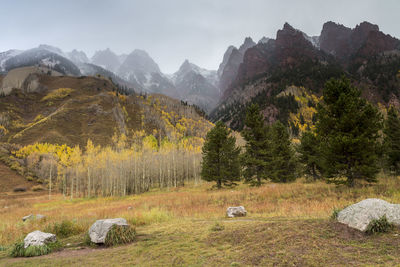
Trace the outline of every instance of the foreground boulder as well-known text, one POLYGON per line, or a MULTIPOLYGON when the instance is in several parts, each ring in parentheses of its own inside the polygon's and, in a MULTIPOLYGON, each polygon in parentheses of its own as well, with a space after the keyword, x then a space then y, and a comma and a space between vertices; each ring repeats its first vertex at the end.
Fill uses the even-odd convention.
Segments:
POLYGON ((130 226, 128 225, 126 220, 122 218, 116 218, 114 219, 106 219, 98 220, 91 226, 89 230, 89 234, 90 238, 93 243, 100 244, 105 243, 105 239, 107 235, 107 234, 113 225, 124 226, 122 227, 126 227, 130 226))
POLYGON ((228 217, 232 218, 235 217, 241 217, 246 216, 247 212, 243 206, 239 206, 237 207, 228 207, 227 212, 226 212, 228 217))
POLYGON ((363 200, 344 209, 338 213, 337 218, 339 222, 347 225, 352 228, 365 232, 369 224, 372 220, 376 220, 386 216, 389 223, 399 226, 400 224, 400 204, 392 204, 383 200, 371 198, 363 200))
POLYGON ((57 241, 56 236, 55 234, 47 233, 42 232, 37 230, 37 231, 32 232, 27 235, 24 240, 24 248, 26 248, 30 246, 42 246, 47 244, 56 242, 57 241))

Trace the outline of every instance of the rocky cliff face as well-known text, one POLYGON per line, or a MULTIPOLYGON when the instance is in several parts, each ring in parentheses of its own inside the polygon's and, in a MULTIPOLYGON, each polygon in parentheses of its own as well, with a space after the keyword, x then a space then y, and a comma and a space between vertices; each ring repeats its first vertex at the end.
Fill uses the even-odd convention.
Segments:
POLYGON ((219 85, 220 91, 224 93, 227 88, 231 86, 235 79, 237 75, 240 65, 243 61, 244 53, 250 48, 256 45, 250 37, 246 37, 242 45, 238 49, 232 46, 228 48, 224 56, 224 59, 218 71, 219 75, 219 80, 220 78, 219 85))
POLYGON ((218 79, 216 71, 211 71, 203 69, 190 62, 186 59, 178 71, 174 73, 171 80, 173 81, 180 98, 190 104, 194 104, 198 106, 207 112, 214 108, 218 102, 220 94, 217 84, 218 79))
MULTIPOLYGON (((296 109, 295 100, 289 96, 279 99, 280 92, 289 86, 294 85, 304 88, 317 95, 321 92, 326 81, 331 78, 337 78, 345 74, 349 75, 358 86, 363 89, 363 96, 372 102, 393 103, 393 99, 400 99, 400 77, 398 73, 400 66, 400 41, 392 36, 382 33, 377 25, 366 22, 361 23, 353 29, 331 22, 327 22, 323 26, 320 36, 311 37, 286 23, 281 30, 277 31, 276 39, 263 40, 245 52, 235 78, 229 77, 230 83, 224 93, 220 102, 210 115, 213 120, 222 120, 232 127, 239 130, 242 126, 243 116, 247 103, 258 102, 264 113, 269 115, 273 109, 275 118, 285 120, 282 122, 287 123, 288 113, 296 109)), ((230 59, 234 58, 237 49, 232 49, 230 59)), ((229 70, 229 64, 225 64, 225 70, 229 70)), ((222 75, 220 84, 224 82, 222 75)), ((267 115, 269 122, 271 116, 267 115)))
POLYGON ((342 64, 347 65, 353 63, 349 61, 356 60, 357 62, 357 57, 369 57, 385 51, 397 49, 399 46, 399 40, 396 39, 379 31, 379 26, 366 22, 362 22, 353 29, 348 28, 342 25, 331 22, 325 23, 321 32, 320 43, 321 50, 327 53, 334 55, 342 64))

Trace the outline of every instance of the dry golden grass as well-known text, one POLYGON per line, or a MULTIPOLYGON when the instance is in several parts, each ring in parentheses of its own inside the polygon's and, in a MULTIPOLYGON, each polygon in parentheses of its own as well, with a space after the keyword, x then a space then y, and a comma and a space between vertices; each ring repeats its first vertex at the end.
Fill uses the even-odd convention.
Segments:
POLYGON ((326 184, 322 182, 312 183, 305 183, 301 181, 289 184, 266 184, 258 188, 241 185, 232 189, 210 190, 211 184, 207 183, 197 186, 190 186, 169 191, 165 190, 161 191, 157 190, 140 195, 131 196, 123 198, 107 198, 77 199, 71 200, 60 195, 55 195, 49 200, 47 194, 38 197, 16 198, 0 198, 0 245, 9 245, 22 238, 29 232, 37 229, 42 230, 51 224, 65 220, 72 220, 83 229, 87 229, 96 219, 116 217, 124 217, 133 225, 139 226, 184 219, 217 220, 223 218, 227 207, 235 205, 244 205, 248 212, 248 217, 258 219, 266 218, 307 219, 329 218, 334 208, 341 208, 348 205, 366 198, 375 197, 381 198, 391 202, 400 203, 400 180, 396 178, 381 179, 380 184, 355 188, 350 188, 326 184), (29 214, 41 214, 46 215, 46 220, 22 222, 21 218, 29 214))

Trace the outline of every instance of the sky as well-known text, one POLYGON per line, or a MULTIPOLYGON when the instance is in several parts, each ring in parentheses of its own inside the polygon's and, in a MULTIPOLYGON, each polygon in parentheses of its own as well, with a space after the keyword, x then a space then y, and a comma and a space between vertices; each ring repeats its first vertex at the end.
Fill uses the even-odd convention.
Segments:
POLYGON ((264 36, 274 38, 285 22, 311 36, 320 34, 324 22, 333 21, 352 28, 364 20, 378 25, 382 31, 400 39, 399 15, 400 11, 400 0, 394 0, 282 0, 278 1, 258 0, 89 0, 0 0, 0 25, 1 29, 0 42, 0 52, 12 49, 28 49, 43 44, 55 45, 65 51, 70 51, 75 48, 83 51, 90 57, 98 50, 109 48, 118 54, 129 53, 135 49, 145 49, 159 65, 163 73, 174 73, 185 59, 204 68, 217 69, 228 46, 231 45, 240 46, 246 36, 251 36, 256 42, 264 36))

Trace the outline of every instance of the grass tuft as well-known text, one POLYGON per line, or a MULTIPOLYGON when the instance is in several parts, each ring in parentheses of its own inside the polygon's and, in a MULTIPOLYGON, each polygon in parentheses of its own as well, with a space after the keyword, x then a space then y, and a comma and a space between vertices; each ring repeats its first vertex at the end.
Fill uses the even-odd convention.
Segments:
POLYGON ((114 246, 120 244, 126 244, 130 243, 134 241, 136 236, 136 232, 135 229, 129 226, 123 226, 113 225, 107 234, 106 238, 105 239, 105 245, 108 246, 114 246))
POLYGON ((336 220, 338 216, 339 212, 343 209, 334 208, 331 215, 331 219, 336 220))
POLYGON ((209 229, 214 232, 217 231, 223 231, 225 229, 224 225, 217 222, 209 229))
POLYGON ((43 246, 30 246, 25 249, 24 246, 24 242, 22 241, 14 244, 10 252, 10 256, 15 257, 32 257, 44 255, 51 253, 53 251, 58 250, 61 248, 61 244, 57 241, 43 246))
POLYGON ((388 221, 385 215, 381 217, 382 218, 372 220, 367 227, 366 232, 367 234, 372 235, 370 234, 384 233, 389 232, 393 227, 394 226, 390 223, 388 221))
POLYGON ((48 225, 45 230, 45 232, 50 232, 56 234, 56 236, 61 237, 59 238, 64 238, 79 234, 85 231, 83 227, 79 225, 75 222, 71 220, 63 220, 61 223, 57 222, 53 223, 52 225, 48 225))

